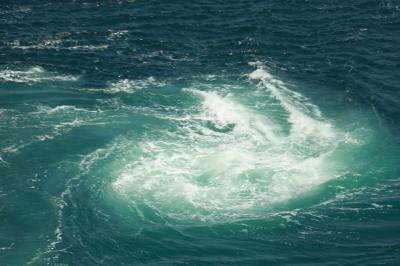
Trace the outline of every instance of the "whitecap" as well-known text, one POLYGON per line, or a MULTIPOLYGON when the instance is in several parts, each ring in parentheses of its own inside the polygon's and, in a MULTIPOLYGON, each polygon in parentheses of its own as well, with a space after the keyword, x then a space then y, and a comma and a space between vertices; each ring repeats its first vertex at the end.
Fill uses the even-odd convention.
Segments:
POLYGON ((24 83, 36 83, 50 81, 76 81, 79 79, 77 76, 67 75, 59 75, 59 74, 46 71, 44 68, 37 66, 30 68, 26 70, 14 70, 6 69, 0 71, 0 80, 11 82, 24 83))
POLYGON ((156 80, 155 78, 150 76, 150 77, 144 79, 136 80, 125 79, 119 80, 115 82, 111 82, 108 88, 103 92, 114 93, 118 93, 122 92, 127 93, 134 93, 135 91, 143 89, 149 87, 161 87, 166 86, 166 82, 156 80))

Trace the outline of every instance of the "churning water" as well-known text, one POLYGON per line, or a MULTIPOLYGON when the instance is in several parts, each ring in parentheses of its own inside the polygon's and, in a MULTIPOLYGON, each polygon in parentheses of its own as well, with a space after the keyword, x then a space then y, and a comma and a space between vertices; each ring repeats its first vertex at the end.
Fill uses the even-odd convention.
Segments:
POLYGON ((0 4, 0 247, 0 265, 377 265, 395 265, 400 263, 400 94, 399 89, 400 5, 398 1, 265 1, 120 1, 6 1, 0 4))

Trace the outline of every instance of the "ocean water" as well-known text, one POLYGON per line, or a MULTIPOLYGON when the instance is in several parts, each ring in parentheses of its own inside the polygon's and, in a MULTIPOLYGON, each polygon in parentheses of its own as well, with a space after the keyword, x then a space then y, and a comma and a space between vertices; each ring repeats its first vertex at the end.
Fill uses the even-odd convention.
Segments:
POLYGON ((317 1, 313 0, 156 1, 128 0, 88 1, 4 1, 0 2, 0 265, 400 265, 400 2, 396 0, 317 1))

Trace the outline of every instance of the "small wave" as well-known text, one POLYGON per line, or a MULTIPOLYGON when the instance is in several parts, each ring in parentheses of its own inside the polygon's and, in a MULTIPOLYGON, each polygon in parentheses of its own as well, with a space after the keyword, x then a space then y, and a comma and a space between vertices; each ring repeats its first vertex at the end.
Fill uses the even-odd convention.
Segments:
POLYGON ((122 30, 118 31, 109 31, 108 35, 108 39, 111 40, 119 39, 120 38, 125 36, 130 32, 127 30, 122 30))
POLYGON ((82 91, 97 92, 109 93, 113 94, 120 93, 125 93, 130 94, 134 93, 139 90, 141 90, 145 88, 159 87, 163 87, 168 86, 166 82, 156 80, 154 77, 147 77, 149 78, 138 80, 122 79, 114 82, 110 82, 107 88, 101 89, 82 89, 82 91))
POLYGON ((101 44, 103 45, 78 45, 67 47, 63 47, 60 49, 75 50, 103 50, 108 48, 109 46, 105 44, 101 44))
POLYGON ((56 39, 50 39, 44 40, 39 43, 26 45, 22 45, 19 40, 14 41, 10 43, 9 44, 8 46, 13 49, 19 49, 23 50, 36 49, 38 50, 43 49, 59 49, 61 44, 63 43, 62 39, 54 38, 56 39))
POLYGON ((0 156, 0 166, 1 164, 5 165, 9 165, 10 164, 6 161, 0 156))
POLYGON ((45 113, 47 114, 62 113, 64 114, 73 112, 74 113, 80 112, 81 113, 95 113, 99 111, 94 111, 83 108, 79 108, 71 105, 62 105, 54 107, 44 106, 45 105, 40 105, 35 108, 37 108, 37 112, 34 113, 36 114, 45 113))
POLYGON ((67 75, 60 75, 46 71, 44 68, 38 66, 32 67, 26 70, 10 70, 8 69, 0 71, 0 80, 11 82, 24 83, 37 83, 49 81, 76 81, 79 79, 77 76, 67 75))
POLYGON ((56 37, 54 38, 46 39, 39 42, 28 44, 23 44, 18 40, 16 40, 8 44, 9 47, 13 49, 28 50, 43 50, 47 49, 62 50, 103 50, 108 48, 109 46, 106 44, 93 45, 91 44, 82 44, 70 45, 66 44, 66 40, 56 37))

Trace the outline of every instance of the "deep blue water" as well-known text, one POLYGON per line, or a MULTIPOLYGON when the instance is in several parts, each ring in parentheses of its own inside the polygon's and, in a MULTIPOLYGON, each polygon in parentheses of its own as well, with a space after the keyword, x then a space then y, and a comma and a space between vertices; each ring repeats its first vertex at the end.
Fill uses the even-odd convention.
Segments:
POLYGON ((400 0, 315 1, 243 1, 128 1, 20 1, 0 2, 0 265, 400 265, 400 0))

